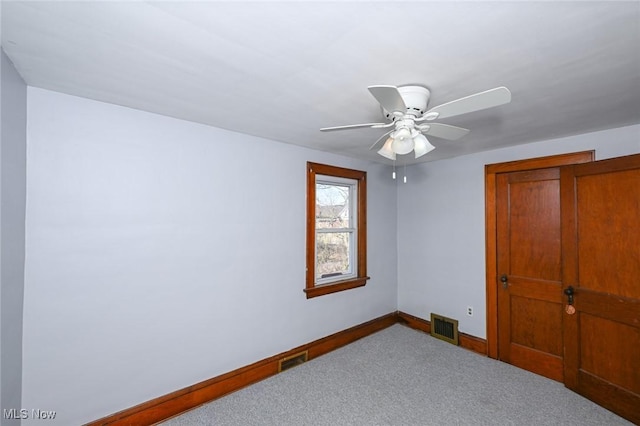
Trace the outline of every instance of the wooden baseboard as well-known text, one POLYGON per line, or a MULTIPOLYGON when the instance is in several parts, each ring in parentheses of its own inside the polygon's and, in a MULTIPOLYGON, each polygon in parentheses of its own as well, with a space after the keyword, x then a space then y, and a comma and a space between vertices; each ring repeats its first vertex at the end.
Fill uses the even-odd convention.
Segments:
MULTIPOLYGON (((110 425, 114 426, 133 425, 151 425, 177 415, 279 373, 279 360, 307 350, 309 360, 322 355, 386 328, 396 323, 401 323, 415 329, 430 333, 430 321, 401 312, 394 312, 290 350, 227 373, 154 399, 86 424, 88 426, 110 425)), ((487 346, 485 340, 459 332, 460 346, 486 356, 487 346)))
MULTIPOLYGON (((459 343, 461 347, 471 350, 486 357, 487 353, 487 347, 486 340, 464 333, 458 333, 459 339, 459 343)), ((431 326, 430 321, 399 311, 397 314, 399 322, 403 323, 409 327, 429 333, 431 332, 431 326)))
POLYGON ((274 375, 278 373, 279 361, 284 358, 303 351, 308 351, 308 359, 312 359, 317 357, 388 327, 398 322, 398 313, 394 312, 315 341, 298 347, 252 364, 160 397, 86 424, 85 426, 112 425, 151 425, 179 414, 274 375))

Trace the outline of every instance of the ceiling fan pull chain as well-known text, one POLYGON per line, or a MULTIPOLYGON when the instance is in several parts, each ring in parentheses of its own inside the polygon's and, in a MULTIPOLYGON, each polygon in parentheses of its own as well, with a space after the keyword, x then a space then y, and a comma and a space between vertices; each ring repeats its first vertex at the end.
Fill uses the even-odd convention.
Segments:
POLYGON ((396 172, 395 167, 396 169, 396 163, 394 159, 393 164, 393 166, 392 179, 396 180, 396 172))
POLYGON ((406 169, 406 163, 404 166, 404 177, 403 181, 406 185, 407 182, 406 169))

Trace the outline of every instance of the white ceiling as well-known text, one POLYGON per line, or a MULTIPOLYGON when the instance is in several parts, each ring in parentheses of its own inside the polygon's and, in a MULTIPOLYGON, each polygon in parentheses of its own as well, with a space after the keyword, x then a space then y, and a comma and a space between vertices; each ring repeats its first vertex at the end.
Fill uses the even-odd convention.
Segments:
MULTIPOLYGON (((471 134, 456 142, 429 137, 437 149, 417 161, 427 161, 518 144, 640 123, 640 2, 405 2, 401 1, 313 2, 182 2, 2 1, 2 46, 28 85, 140 109, 297 145, 390 164, 368 147, 387 130, 368 128, 321 134, 320 127, 381 121, 378 104, 366 89, 370 85, 423 84, 432 91, 430 107, 502 85, 513 91, 510 104, 441 121, 471 129, 471 134)), ((398 157, 401 163, 413 164, 412 154, 398 157)))

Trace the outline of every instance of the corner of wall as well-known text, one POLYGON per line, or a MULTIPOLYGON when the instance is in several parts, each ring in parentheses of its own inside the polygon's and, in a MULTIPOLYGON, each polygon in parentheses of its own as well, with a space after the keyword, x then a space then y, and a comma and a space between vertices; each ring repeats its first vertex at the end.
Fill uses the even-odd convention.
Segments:
POLYGON ((2 413, 0 420, 1 425, 20 425, 22 395, 22 335, 24 288, 25 238, 26 180, 26 84, 16 70, 4 50, 0 49, 0 319, 0 406, 2 413))

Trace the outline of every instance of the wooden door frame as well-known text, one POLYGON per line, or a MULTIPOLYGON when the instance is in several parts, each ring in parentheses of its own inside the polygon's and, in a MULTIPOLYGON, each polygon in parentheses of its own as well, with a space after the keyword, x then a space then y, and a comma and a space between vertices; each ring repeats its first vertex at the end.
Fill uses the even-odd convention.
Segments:
POLYGON ((580 152, 556 155, 485 165, 485 193, 486 271, 486 303, 487 325, 487 356, 498 360, 498 297, 497 266, 497 232, 496 199, 496 174, 584 163, 595 161, 595 150, 580 152))

